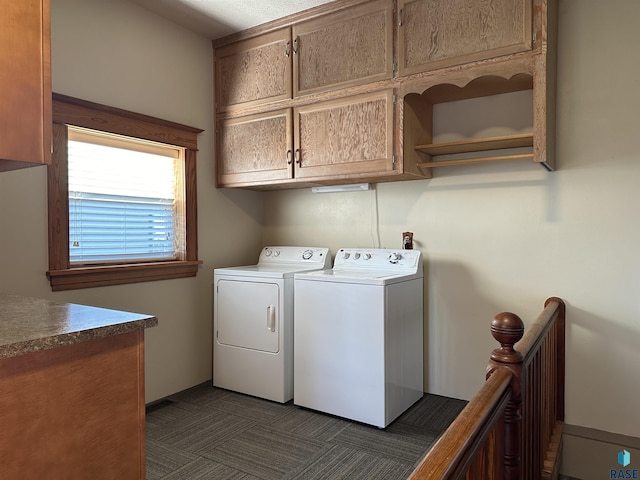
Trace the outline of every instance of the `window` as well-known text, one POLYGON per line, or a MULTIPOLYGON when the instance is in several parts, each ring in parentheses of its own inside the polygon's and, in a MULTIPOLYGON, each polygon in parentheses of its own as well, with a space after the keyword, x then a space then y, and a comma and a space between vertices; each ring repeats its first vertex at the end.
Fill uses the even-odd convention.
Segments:
POLYGON ((53 290, 63 290, 192 276, 196 276, 198 268, 197 251, 195 172, 196 137, 201 130, 65 96, 53 94, 53 127, 54 149, 48 175, 49 201, 49 270, 47 274, 53 290))
POLYGON ((184 241, 180 226, 184 218, 181 212, 184 198, 183 177, 183 148, 145 142, 125 137, 117 137, 90 130, 68 127, 68 134, 69 253, 71 265, 132 262, 156 260, 176 260, 183 257, 184 241))

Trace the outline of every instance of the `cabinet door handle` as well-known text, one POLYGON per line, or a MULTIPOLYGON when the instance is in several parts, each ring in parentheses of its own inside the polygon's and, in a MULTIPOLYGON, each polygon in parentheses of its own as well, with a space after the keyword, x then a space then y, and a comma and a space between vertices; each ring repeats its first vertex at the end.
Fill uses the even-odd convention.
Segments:
POLYGON ((290 57, 291 51, 291 42, 287 41, 285 49, 285 55, 287 58, 290 57))
POLYGON ((299 37, 296 37, 293 41, 293 54, 297 54, 298 52, 298 43, 299 37))
POLYGON ((301 166, 301 152, 299 148, 295 150, 295 156, 294 154, 295 159, 295 163, 301 166))
POLYGON ((292 153, 290 149, 288 149, 286 154, 287 164, 290 165, 292 164, 291 153, 292 153))
POLYGON ((403 26, 402 17, 403 13, 403 9, 399 9, 398 14, 398 26, 401 27, 403 26))

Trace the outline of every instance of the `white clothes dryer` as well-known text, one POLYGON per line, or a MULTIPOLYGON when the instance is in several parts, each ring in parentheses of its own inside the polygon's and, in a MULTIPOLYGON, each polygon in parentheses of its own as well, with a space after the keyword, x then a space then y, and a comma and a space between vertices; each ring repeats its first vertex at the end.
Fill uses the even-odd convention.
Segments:
POLYGON ((343 248, 337 252, 332 270, 299 273, 295 275, 294 338, 294 404, 383 428, 423 396, 423 269, 421 252, 416 250, 362 249, 343 248))
POLYGON ((293 355, 294 273, 299 272, 331 268, 331 254, 328 248, 284 246, 268 246, 261 250, 258 263, 254 265, 214 269, 213 315, 213 385, 219 387, 283 403, 293 399, 293 355))

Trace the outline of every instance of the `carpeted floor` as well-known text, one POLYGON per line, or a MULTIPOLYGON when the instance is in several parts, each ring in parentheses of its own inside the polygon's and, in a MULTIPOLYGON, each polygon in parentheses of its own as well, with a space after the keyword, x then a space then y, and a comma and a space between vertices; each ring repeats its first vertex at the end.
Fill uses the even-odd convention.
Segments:
POLYGON ((428 394, 384 430, 298 407, 291 402, 284 405, 216 388, 204 384, 174 395, 147 408, 147 480, 204 479, 227 480, 324 479, 375 480, 406 479, 415 465, 464 407, 465 401, 428 394))

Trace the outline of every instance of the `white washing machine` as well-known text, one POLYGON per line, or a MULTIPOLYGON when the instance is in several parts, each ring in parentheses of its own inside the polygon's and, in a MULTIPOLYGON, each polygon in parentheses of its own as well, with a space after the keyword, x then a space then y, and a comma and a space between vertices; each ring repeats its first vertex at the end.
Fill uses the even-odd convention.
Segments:
POLYGON ((343 248, 337 252, 332 270, 295 274, 294 339, 294 404, 383 428, 423 396, 423 270, 421 253, 416 250, 362 249, 343 248))
POLYGON ((261 251, 258 263, 254 265, 214 269, 213 315, 214 319, 213 366, 213 384, 219 387, 283 403, 293 399, 293 331, 294 273, 299 272, 331 268, 331 252, 326 248, 283 246, 268 246, 261 251))

